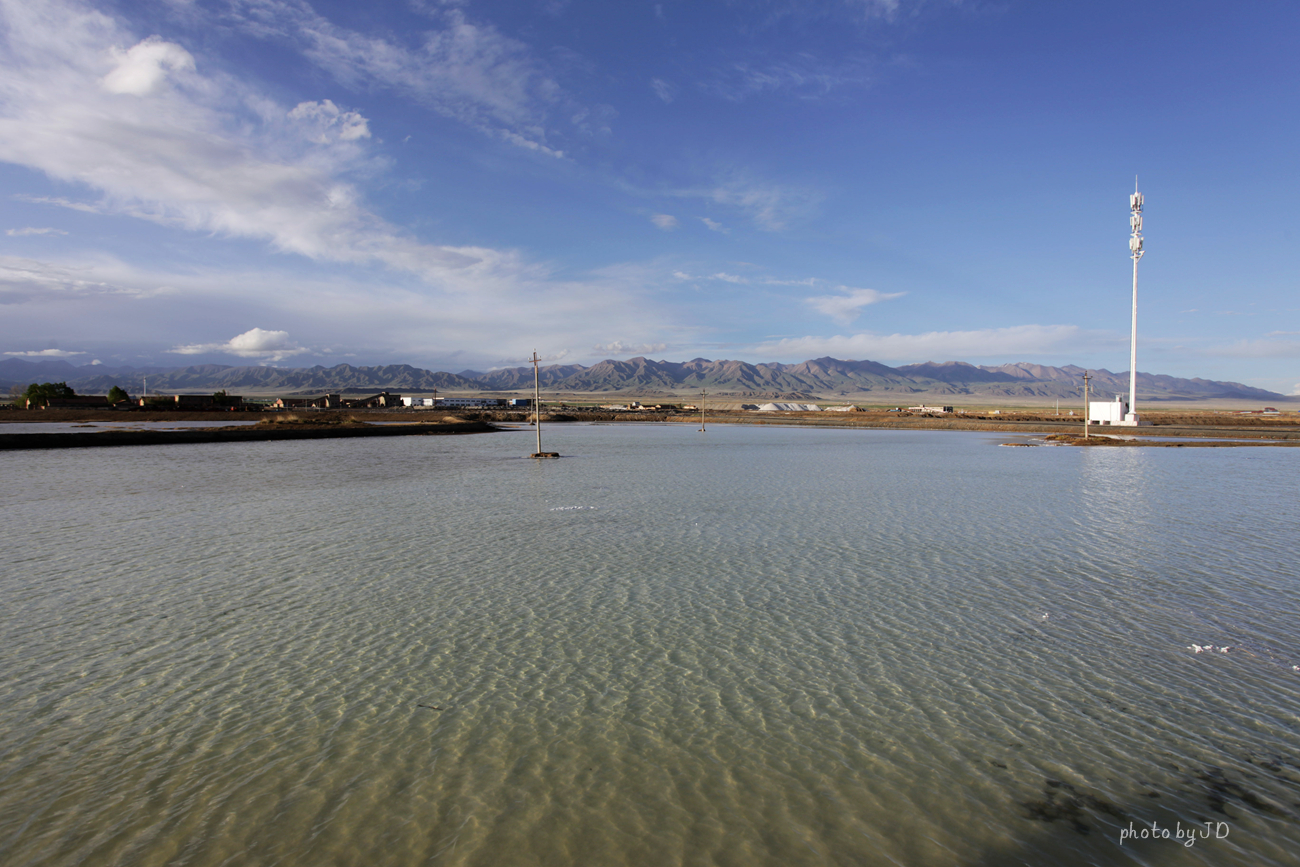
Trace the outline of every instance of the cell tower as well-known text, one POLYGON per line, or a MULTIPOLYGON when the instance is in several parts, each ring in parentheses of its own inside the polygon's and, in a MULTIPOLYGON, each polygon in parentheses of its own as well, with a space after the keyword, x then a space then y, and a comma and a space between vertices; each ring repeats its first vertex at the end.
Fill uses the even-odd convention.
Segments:
POLYGON ((1135 425, 1140 424, 1136 409, 1136 362, 1137 316, 1138 264, 1143 255, 1142 216, 1144 197, 1138 190, 1138 184, 1135 176, 1135 191, 1130 197, 1131 214, 1130 218, 1131 234, 1129 244, 1133 263, 1132 322, 1130 357, 1130 383, 1128 412, 1125 417, 1125 423, 1135 425))

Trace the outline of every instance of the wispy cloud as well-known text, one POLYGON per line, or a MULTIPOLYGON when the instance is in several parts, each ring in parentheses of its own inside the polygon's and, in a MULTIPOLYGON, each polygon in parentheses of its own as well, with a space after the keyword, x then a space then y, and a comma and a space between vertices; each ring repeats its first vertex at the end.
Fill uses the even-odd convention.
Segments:
POLYGON ((0 256, 0 304, 13 305, 37 301, 58 302, 108 296, 138 299, 170 293, 170 288, 162 283, 131 275, 120 263, 102 258, 96 261, 55 263, 16 257, 0 256))
POLYGON ((637 355, 654 352, 660 352, 666 349, 667 343, 632 343, 626 344, 620 341, 614 341, 606 344, 597 344, 592 347, 595 351, 607 353, 614 355, 637 355))
POLYGON ((1265 338, 1239 340, 1229 344, 1215 346, 1204 349, 1201 354, 1213 357, 1242 358, 1300 358, 1300 339, 1293 338, 1287 339, 1287 332, 1274 332, 1265 338))
POLYGON ((729 234, 729 230, 722 224, 707 217, 699 217, 701 221, 709 230, 725 234, 729 234))
POLYGON ((85 352, 79 351, 70 351, 51 348, 50 349, 31 351, 7 351, 2 354, 9 356, 27 357, 48 358, 66 358, 86 354, 85 352))
POLYGON ((302 0, 248 0, 232 4, 234 20, 251 34, 289 42, 327 73, 348 86, 380 86, 397 90, 441 114, 513 144, 559 158, 564 152, 548 143, 549 113, 556 108, 568 108, 571 116, 579 109, 526 44, 506 35, 491 24, 473 20, 459 4, 441 4, 425 8, 437 26, 420 34, 415 45, 353 31, 334 24, 302 0))
POLYGON ((19 201, 34 204, 46 204, 87 213, 101 214, 106 212, 104 208, 91 203, 74 201, 63 197, 54 197, 34 196, 23 194, 17 194, 13 198, 19 201))
POLYGON ((670 231, 676 229, 679 225, 678 220, 675 216, 664 214, 655 214, 650 217, 651 222, 659 228, 666 231, 670 231))
POLYGON ((750 282, 748 278, 722 271, 711 274, 703 275, 695 275, 679 270, 675 270, 671 272, 673 277, 678 280, 706 280, 719 281, 734 284, 746 284, 750 282))
POLYGON ((807 358, 830 355, 835 357, 894 361, 911 363, 939 359, 1026 355, 1048 355, 1077 350, 1102 342, 1118 345, 1122 342, 1119 336, 1093 334, 1070 325, 1024 325, 1004 328, 963 331, 939 331, 916 334, 878 334, 870 332, 826 337, 809 336, 783 339, 758 345, 754 352, 780 358, 807 358))
POLYGON ((827 64, 811 54, 802 53, 781 62, 758 65, 747 62, 736 62, 716 70, 698 85, 701 90, 732 102, 742 102, 753 97, 769 94, 789 94, 801 99, 819 99, 844 88, 861 88, 870 84, 869 64, 862 60, 827 64))
POLYGON ((857 318, 863 307, 900 297, 906 293, 884 293, 871 289, 858 289, 842 286, 837 290, 840 294, 809 297, 805 300, 818 311, 846 324, 857 318))
POLYGON ((185 355, 212 354, 229 354, 244 358, 253 358, 271 362, 277 362, 290 357, 307 353, 309 349, 295 345, 290 339, 287 331, 277 330, 265 330, 255 327, 222 343, 181 345, 169 350, 171 353, 185 355))
POLYGON ((743 176, 734 176, 701 193, 717 203, 734 207, 743 212, 760 228, 769 231, 779 231, 787 228, 790 223, 813 212, 824 196, 819 192, 805 187, 759 182, 743 176))
MULTIPOLYGON (((548 362, 552 363, 564 360, 570 355, 570 350, 565 349, 537 353, 537 360, 543 363, 548 362)), ((501 358, 502 366, 514 366, 527 364, 531 365, 533 361, 533 355, 520 356, 501 358)), ((501 367, 492 367, 492 371, 501 367)))
POLYGON ((68 235, 66 231, 54 228, 46 227, 25 227, 6 230, 6 235, 11 236, 30 236, 53 235, 68 235))
POLYGON ((676 87, 666 80, 659 78, 653 78, 651 81, 651 87, 657 97, 668 105, 674 101, 676 94, 676 87))

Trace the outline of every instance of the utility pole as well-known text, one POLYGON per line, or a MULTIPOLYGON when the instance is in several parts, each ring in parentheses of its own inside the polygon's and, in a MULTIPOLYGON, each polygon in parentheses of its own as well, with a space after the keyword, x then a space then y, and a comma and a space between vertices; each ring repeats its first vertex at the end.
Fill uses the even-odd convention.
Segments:
POLYGON ((559 457, 558 453, 542 452, 541 435, 540 411, 539 368, 539 357, 534 349, 531 361, 534 366, 534 420, 536 431, 536 441, 537 451, 529 456, 536 459, 559 457))
POLYGON ((539 359, 535 349, 532 358, 532 362, 534 366, 535 382, 534 409, 534 420, 536 436, 536 452, 539 456, 542 451, 540 427, 540 402, 539 379, 539 359))
POLYGON ((1133 264, 1132 313, 1131 348, 1130 355, 1130 384, 1128 413, 1125 420, 1135 425, 1140 423, 1136 408, 1136 348, 1137 324, 1138 262, 1143 257, 1142 215, 1144 196, 1138 190, 1138 184, 1135 176, 1135 191, 1130 197, 1131 213, 1130 217, 1131 235, 1129 243, 1133 264))
POLYGON ((705 417, 705 400, 707 392, 702 389, 701 394, 701 405, 700 409, 701 415, 701 427, 698 432, 706 432, 705 417))
POLYGON ((1084 409, 1084 435, 1085 439, 1089 437, 1090 414, 1089 391, 1089 384, 1091 376, 1086 370, 1083 376, 1084 386, 1084 396, 1085 400, 1084 409))

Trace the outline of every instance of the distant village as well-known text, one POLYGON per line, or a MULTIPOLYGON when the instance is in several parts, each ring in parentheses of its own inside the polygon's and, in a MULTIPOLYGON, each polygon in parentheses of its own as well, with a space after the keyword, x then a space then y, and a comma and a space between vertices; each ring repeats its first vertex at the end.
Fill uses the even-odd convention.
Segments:
MULTIPOLYGON (((31 386, 22 394, 13 393, 10 408, 43 409, 99 409, 210 412, 215 411, 255 411, 363 409, 458 409, 515 410, 532 408, 533 400, 528 398, 441 397, 412 397, 385 391, 362 397, 346 397, 338 393, 329 393, 314 397, 247 398, 222 391, 211 394, 179 394, 133 398, 115 387, 109 395, 77 395, 64 383, 47 383, 31 386)), ((810 403, 772 402, 760 404, 741 404, 740 410, 763 412, 853 412, 861 409, 852 404, 828 406, 810 403)), ((624 403, 602 404, 597 409, 610 412, 695 412, 701 409, 695 404, 643 403, 631 401, 624 403)), ((906 411, 939 414, 955 412, 953 406, 909 406, 906 411)))

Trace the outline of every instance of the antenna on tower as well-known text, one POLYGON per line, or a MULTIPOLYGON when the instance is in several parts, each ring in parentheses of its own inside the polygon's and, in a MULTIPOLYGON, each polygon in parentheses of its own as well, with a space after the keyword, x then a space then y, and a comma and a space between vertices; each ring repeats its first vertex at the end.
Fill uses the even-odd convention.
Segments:
POLYGON ((1131 234, 1129 244, 1133 265, 1132 324, 1130 354, 1130 383, 1128 409, 1124 418, 1124 424, 1139 425, 1140 421, 1136 409, 1136 355, 1138 264, 1144 253, 1144 242, 1142 234, 1144 197, 1138 187, 1138 176, 1135 174, 1135 191, 1130 197, 1130 220, 1131 234))

